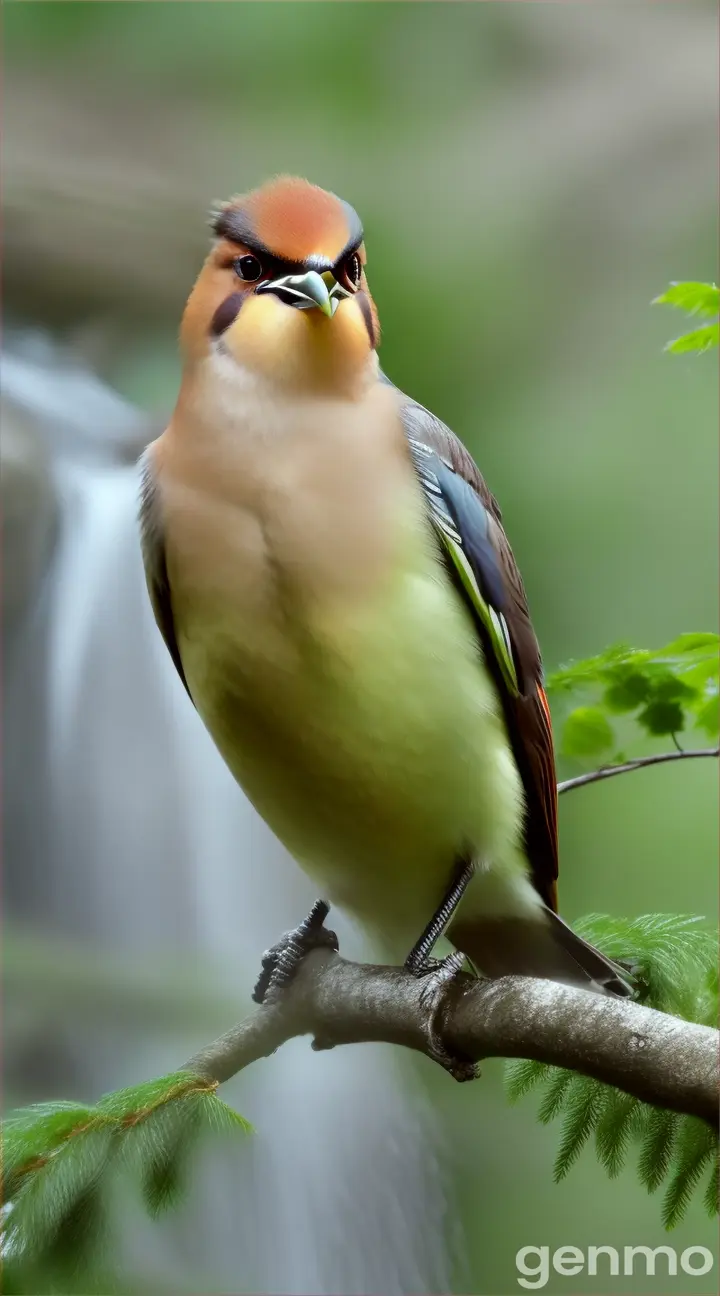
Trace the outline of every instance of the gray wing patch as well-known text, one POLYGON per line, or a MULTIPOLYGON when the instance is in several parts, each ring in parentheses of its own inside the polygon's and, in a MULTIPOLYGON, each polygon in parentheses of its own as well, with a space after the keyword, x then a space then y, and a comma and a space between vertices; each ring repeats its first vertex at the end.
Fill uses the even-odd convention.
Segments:
POLYGON ((139 515, 141 546, 148 590, 156 622, 189 697, 190 691, 185 676, 174 627, 170 587, 168 578, 160 501, 149 451, 145 451, 140 461, 141 482, 139 515))

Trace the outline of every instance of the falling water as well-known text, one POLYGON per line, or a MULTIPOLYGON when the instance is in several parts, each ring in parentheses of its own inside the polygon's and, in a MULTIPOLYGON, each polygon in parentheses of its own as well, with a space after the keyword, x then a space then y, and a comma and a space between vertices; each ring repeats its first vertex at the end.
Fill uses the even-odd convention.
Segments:
MULTIPOLYGON (((142 442, 145 418, 86 370, 35 336, 12 344, 3 364, 3 399, 35 418, 51 448, 61 512, 60 534, 46 589, 10 670, 7 726, 13 759, 9 764, 10 905, 25 918, 107 950, 122 950, 136 962, 166 949, 216 968, 224 986, 232 986, 242 1016, 262 950, 303 914, 314 897, 307 883, 234 784, 184 693, 152 620, 141 568, 136 522, 137 470, 121 461, 123 449, 142 442)), ((315 1055, 301 1039, 250 1070, 232 1094, 256 1132, 209 1167, 185 1229, 167 1232, 138 1223, 132 1229, 137 1264, 180 1281, 189 1274, 210 1274, 223 1290, 351 1296, 449 1291, 445 1196, 433 1144, 433 1128, 403 1056, 375 1045, 315 1055)), ((100 1048, 75 1028, 68 1038, 78 1084, 87 1097, 173 1068, 186 1056, 175 1041, 115 1034, 100 1048)), ((344 952, 362 953, 357 934, 333 914, 344 952)))

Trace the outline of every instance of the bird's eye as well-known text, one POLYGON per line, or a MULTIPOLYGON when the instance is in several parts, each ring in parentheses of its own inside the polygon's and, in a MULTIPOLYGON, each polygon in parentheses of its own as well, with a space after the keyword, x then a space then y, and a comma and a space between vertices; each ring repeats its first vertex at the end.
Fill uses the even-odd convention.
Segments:
POLYGON ((261 262, 256 256, 248 254, 240 257, 235 260, 233 264, 234 270, 241 279, 248 282, 254 282, 260 279, 263 273, 263 268, 261 262))
POLYGON ((346 289, 355 290, 358 286, 361 280, 362 270, 360 259, 357 253, 352 253, 342 262, 336 274, 338 280, 346 289))

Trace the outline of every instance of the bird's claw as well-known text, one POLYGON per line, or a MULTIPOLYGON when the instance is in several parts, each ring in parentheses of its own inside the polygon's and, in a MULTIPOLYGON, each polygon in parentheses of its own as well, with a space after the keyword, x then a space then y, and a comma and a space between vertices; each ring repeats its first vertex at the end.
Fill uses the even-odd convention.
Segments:
POLYGON ((278 942, 262 955, 262 970, 255 985, 252 995, 253 1001, 260 1004, 276 1001, 291 981, 304 957, 310 950, 323 947, 338 951, 339 945, 336 933, 324 927, 324 922, 329 912, 329 906, 324 901, 318 900, 306 918, 299 926, 283 935, 278 942))
POLYGON ((440 1026, 440 1019, 448 987, 456 981, 461 972, 465 958, 460 952, 455 952, 442 960, 426 960, 421 968, 416 972, 406 964, 406 969, 416 976, 424 978, 426 982, 421 993, 421 1004, 427 1011, 427 1042, 429 1055, 459 1083, 477 1078, 480 1073, 478 1065, 469 1059, 449 1052, 443 1041, 440 1026))

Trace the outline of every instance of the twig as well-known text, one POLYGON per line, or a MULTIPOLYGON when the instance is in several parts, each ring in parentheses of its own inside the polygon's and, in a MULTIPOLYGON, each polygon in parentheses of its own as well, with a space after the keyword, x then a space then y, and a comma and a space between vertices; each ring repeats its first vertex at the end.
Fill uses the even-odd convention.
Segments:
POLYGON ((689 759, 720 756, 720 747, 702 749, 682 750, 643 757, 618 765, 604 767, 559 783, 557 789, 559 795, 570 790, 621 774, 633 771, 645 767, 668 762, 689 759))
POLYGON ((400 1044, 433 1057, 432 1033, 452 1055, 475 1061, 491 1056, 527 1058, 573 1070, 615 1086, 642 1100, 718 1124, 718 1036, 714 1030, 625 1000, 608 998, 545 980, 510 976, 483 982, 463 974, 440 989, 429 1014, 427 978, 417 979, 399 968, 354 964, 331 951, 317 950, 305 957, 294 979, 277 1003, 266 1005, 189 1060, 184 1069, 221 1083, 296 1036, 312 1034, 320 1047, 375 1041, 400 1044))

